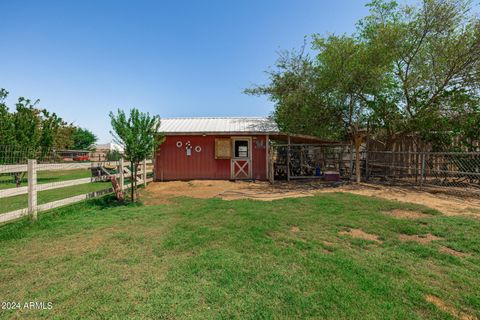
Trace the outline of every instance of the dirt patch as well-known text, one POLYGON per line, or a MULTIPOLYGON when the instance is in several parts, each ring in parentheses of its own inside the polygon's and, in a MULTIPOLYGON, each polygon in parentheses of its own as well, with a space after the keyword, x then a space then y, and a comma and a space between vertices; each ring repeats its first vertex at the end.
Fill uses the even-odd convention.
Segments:
POLYGON ((142 202, 148 205, 165 204, 171 203, 171 198, 181 196, 197 198, 221 198, 225 200, 252 199, 264 201, 269 201, 286 198, 313 196, 318 188, 308 187, 309 185, 292 184, 287 186, 285 183, 272 185, 267 182, 257 182, 214 180, 192 180, 194 181, 187 181, 156 182, 149 184, 146 189, 142 191, 142 202))
POLYGON ((390 216, 391 216, 402 219, 419 219, 427 217, 432 217, 432 215, 425 214, 420 212, 405 210, 396 209, 396 210, 389 211, 385 211, 384 213, 390 216))
POLYGON ((427 244, 433 241, 444 240, 442 239, 444 238, 435 236, 429 233, 429 234, 423 236, 415 235, 411 235, 401 234, 398 238, 402 241, 411 241, 416 242, 422 244, 427 244))
POLYGON ((297 226, 292 226, 290 230, 291 232, 296 233, 300 231, 299 227, 297 226))
POLYGON ((457 197, 440 193, 434 194, 413 189, 362 183, 360 184, 354 184, 346 185, 338 188, 324 189, 319 192, 349 192, 355 194, 379 198, 423 205, 437 210, 447 215, 468 215, 480 218, 480 200, 472 198, 467 198, 457 197))
POLYGON ((468 256, 468 254, 463 252, 458 251, 451 248, 445 246, 441 246, 439 250, 440 252, 444 253, 458 257, 464 257, 468 256))
POLYGON ((214 180, 194 180, 188 181, 154 182, 141 192, 141 199, 146 205, 169 204, 172 198, 183 196, 197 198, 212 198, 217 197, 226 200, 251 199, 269 201, 287 198, 307 197, 326 192, 347 192, 355 194, 422 205, 435 209, 447 215, 467 215, 480 218, 480 200, 460 198, 442 194, 434 194, 413 189, 370 184, 346 184, 332 188, 330 183, 319 181, 276 182, 273 186, 267 182, 257 182, 214 180))
POLYGON ((352 237, 366 240, 382 243, 382 242, 377 235, 371 234, 369 234, 360 229, 351 229, 347 231, 343 231, 339 232, 339 235, 348 235, 352 237))
POLYGON ((477 319, 477 318, 462 312, 447 304, 441 299, 438 297, 431 295, 427 295, 426 297, 425 295, 425 300, 433 304, 439 309, 442 311, 462 320, 473 320, 477 319))

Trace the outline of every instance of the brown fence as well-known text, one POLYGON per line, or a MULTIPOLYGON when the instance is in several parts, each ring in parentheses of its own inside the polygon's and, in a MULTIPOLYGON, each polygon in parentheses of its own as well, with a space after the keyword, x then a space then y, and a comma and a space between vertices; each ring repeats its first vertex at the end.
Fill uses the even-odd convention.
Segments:
POLYGON ((466 194, 471 195, 480 194, 480 152, 400 152, 378 151, 371 151, 363 153, 363 171, 367 180, 371 182, 375 181, 407 184, 432 191, 439 191, 466 194))
MULTIPOLYGON (((363 180, 372 183, 379 183, 400 184, 426 190, 469 195, 475 195, 480 194, 480 152, 415 152, 369 151, 362 149, 360 155, 360 172, 363 180)), ((273 180, 313 179, 325 180, 326 173, 335 172, 344 181, 354 180, 357 171, 354 147, 350 145, 291 144, 293 145, 276 145, 272 147, 271 167, 273 175, 273 180)))

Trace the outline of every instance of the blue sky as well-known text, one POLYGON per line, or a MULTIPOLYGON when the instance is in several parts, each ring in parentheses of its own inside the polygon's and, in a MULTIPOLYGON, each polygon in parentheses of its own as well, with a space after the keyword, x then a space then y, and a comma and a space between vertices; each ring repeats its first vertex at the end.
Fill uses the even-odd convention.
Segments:
POLYGON ((304 35, 353 32, 356 21, 367 14, 364 0, 305 0, 179 1, 2 1, 0 3, 0 25, 2 45, 0 51, 0 86, 10 91, 10 106, 20 96, 41 99, 41 106, 56 112, 66 120, 94 131, 102 142, 111 141, 108 112, 120 108, 126 109, 133 107, 165 117, 208 116, 264 116, 272 112, 273 106, 267 99, 244 95, 241 91, 255 83, 266 83, 267 77, 264 71, 275 62, 279 50, 301 47, 304 35))

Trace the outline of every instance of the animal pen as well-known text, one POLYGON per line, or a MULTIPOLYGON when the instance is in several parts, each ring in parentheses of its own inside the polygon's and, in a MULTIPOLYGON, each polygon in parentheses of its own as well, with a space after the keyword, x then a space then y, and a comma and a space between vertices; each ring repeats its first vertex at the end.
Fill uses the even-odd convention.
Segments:
POLYGON ((271 144, 270 155, 270 180, 272 183, 276 180, 315 179, 333 181, 344 179, 350 179, 355 169, 352 153, 351 145, 332 143, 322 143, 318 144, 304 143, 289 143, 279 142, 271 144))
MULTIPOLYGON (((386 151, 368 150, 364 143, 360 151, 360 173, 362 180, 371 183, 376 183, 406 186, 433 192, 439 192, 470 196, 480 196, 480 152, 434 152, 412 151, 386 151)), ((330 182, 339 180, 348 181, 354 180, 357 172, 354 146, 349 144, 334 144, 330 143, 316 144, 286 144, 281 142, 271 144, 270 159, 271 174, 269 178, 271 182, 278 180, 316 179, 330 182)))
POLYGON ((366 180, 373 182, 385 182, 402 185, 411 186, 421 189, 436 192, 443 192, 467 195, 480 196, 480 152, 431 152, 379 151, 367 151, 362 154, 363 158, 363 170, 366 180))
MULTIPOLYGON (((52 152, 45 154, 29 152, 10 148, 0 147, 0 224, 26 216, 36 219, 37 213, 43 211, 111 193, 120 190, 124 190, 132 186, 130 163, 121 159, 117 161, 106 161, 98 162, 65 160, 52 152)), ((140 164, 135 180, 138 185, 144 185, 153 180, 153 164, 151 160, 145 160, 140 164)))

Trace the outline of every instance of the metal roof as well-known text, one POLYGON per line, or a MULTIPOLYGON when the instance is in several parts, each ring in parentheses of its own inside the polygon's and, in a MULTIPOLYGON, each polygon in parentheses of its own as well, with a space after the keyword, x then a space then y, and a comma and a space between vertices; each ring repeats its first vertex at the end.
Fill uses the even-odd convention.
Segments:
POLYGON ((200 134, 215 133, 219 134, 234 133, 278 133, 279 129, 273 120, 263 117, 198 117, 194 118, 162 118, 159 131, 166 134, 200 134))

